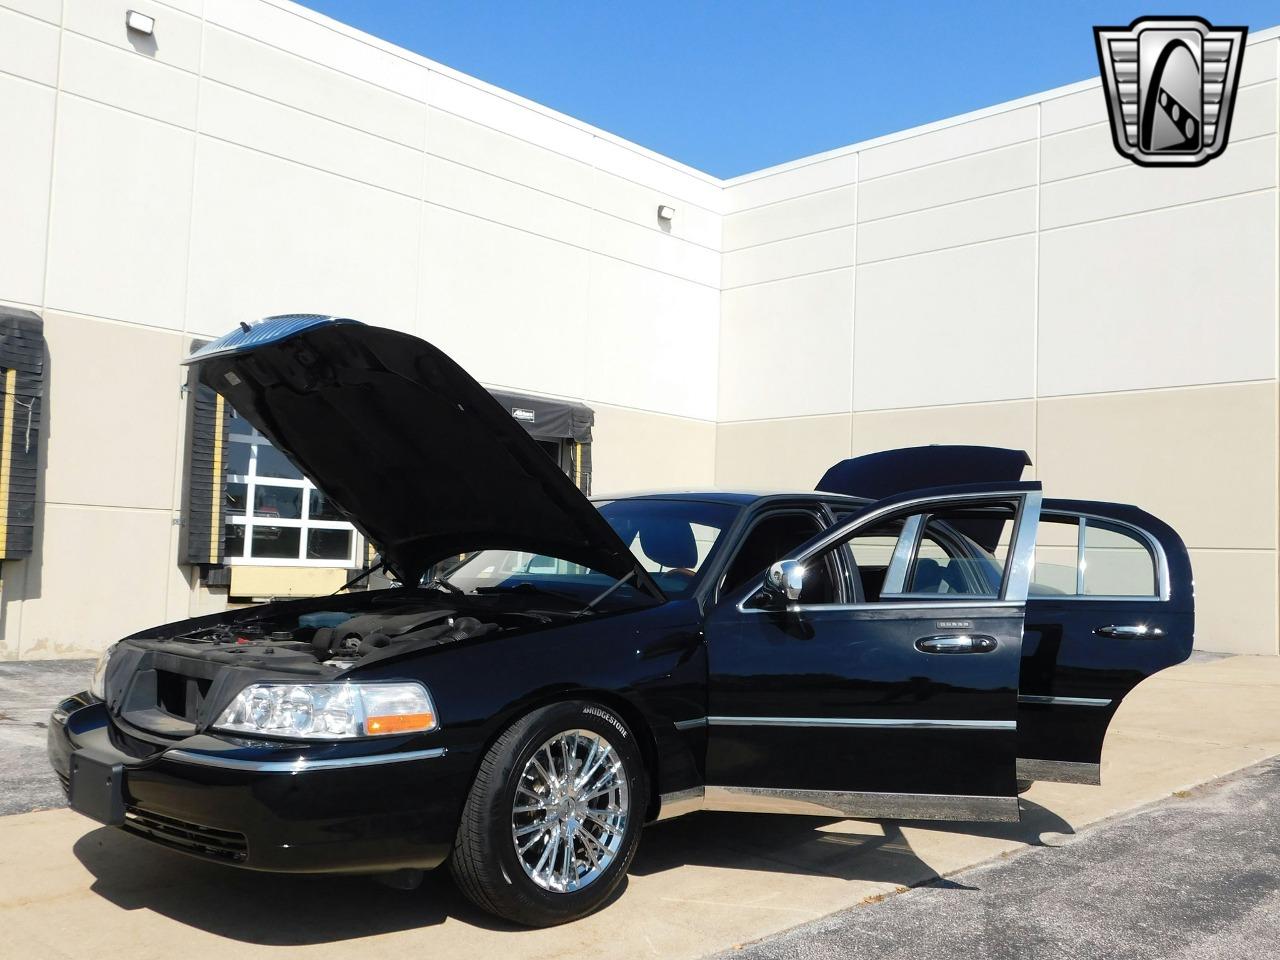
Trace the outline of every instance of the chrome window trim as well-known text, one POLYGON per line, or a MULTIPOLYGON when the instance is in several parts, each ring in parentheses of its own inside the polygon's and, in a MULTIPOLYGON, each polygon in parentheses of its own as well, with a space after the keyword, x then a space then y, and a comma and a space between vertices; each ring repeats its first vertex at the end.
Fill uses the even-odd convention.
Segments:
POLYGON ((884 819, 978 820, 1010 822, 1019 820, 1019 805, 1016 797, 836 791, 708 785, 705 789, 704 808, 709 810, 884 819))
POLYGON ((1033 594, 1028 596, 1028 602, 1037 601, 1041 602, 1048 601, 1053 602, 1062 601, 1077 602, 1081 601, 1140 602, 1158 603, 1165 602, 1167 598, 1153 595, 1134 596, 1128 595, 1078 595, 1056 594, 1033 594))
POLYGON ((1020 694, 1017 701, 1021 704, 1056 705, 1095 707, 1103 707, 1110 706, 1114 700, 1106 698, 1070 697, 1058 696, 1020 694))
MULTIPOLYGON (((853 526, 847 522, 836 525, 810 549, 796 559, 801 563, 848 540, 851 534, 888 516, 909 511, 917 506, 981 500, 1018 499, 1022 501, 1016 528, 1004 572, 1000 599, 986 599, 979 597, 959 601, 947 600, 901 603, 893 600, 842 604, 788 605, 789 613, 816 610, 903 609, 1015 606, 1025 605, 1034 563, 1034 550, 1043 492, 1036 490, 980 494, 960 493, 917 498, 885 506, 863 516, 853 526), (1029 540, 1029 548, 1022 563, 1018 563, 1019 551, 1028 548, 1029 540), (1035 521, 1028 524, 1027 519, 1034 512, 1035 521)), ((776 610, 748 607, 747 603, 755 594, 751 593, 736 604, 738 611, 776 614, 776 610)), ((901 534, 895 546, 895 557, 903 538, 901 534)))
POLYGON ((1082 516, 1077 519, 1076 583, 1075 596, 1085 596, 1085 549, 1087 537, 1087 517, 1082 516))
POLYGON ((1027 598, 1035 562, 1035 550, 1043 495, 1038 490, 1024 494, 1021 512, 1017 513, 1017 525, 1012 538, 1004 573, 1001 596, 1006 599, 1012 598, 1024 602, 1027 598))
MULTIPOLYGON (((974 600, 892 601, 864 601, 842 604, 791 604, 785 609, 793 613, 814 613, 826 611, 867 611, 900 610, 906 611, 930 609, 949 610, 983 608, 1013 609, 1025 606, 1024 602, 1015 600, 979 599, 974 600)), ((769 609, 744 606, 749 597, 738 603, 738 610, 743 613, 777 613, 769 609)))
POLYGON ((894 597, 904 596, 906 579, 912 559, 917 553, 926 514, 915 514, 906 518, 894 548, 885 576, 880 595, 894 597))
POLYGON ((1160 541, 1146 530, 1129 522, 1091 513, 1050 510, 1042 513, 1042 519, 1063 519, 1075 521, 1078 528, 1077 555, 1077 593, 1073 595, 1037 595, 1033 599, 1068 599, 1087 600, 1167 602, 1171 596, 1169 566, 1166 553, 1160 541), (1122 595, 1091 595, 1084 593, 1084 570, 1083 566, 1086 532, 1089 521, 1094 521, 1101 525, 1115 527, 1131 535, 1146 546, 1153 560, 1156 571, 1156 593, 1149 595, 1128 596, 1122 595))
POLYGON ((162 758, 190 764, 253 772, 298 774, 320 769, 333 769, 441 758, 447 753, 446 748, 438 748, 345 758, 325 758, 313 759, 303 756, 290 761, 271 761, 246 759, 198 752, 177 748, 163 753, 162 758))
POLYGON ((830 717, 777 717, 755 716, 707 716, 706 720, 707 726, 756 726, 789 727, 844 728, 852 727, 888 729, 952 729, 1016 731, 1016 720, 973 720, 854 718, 830 717))

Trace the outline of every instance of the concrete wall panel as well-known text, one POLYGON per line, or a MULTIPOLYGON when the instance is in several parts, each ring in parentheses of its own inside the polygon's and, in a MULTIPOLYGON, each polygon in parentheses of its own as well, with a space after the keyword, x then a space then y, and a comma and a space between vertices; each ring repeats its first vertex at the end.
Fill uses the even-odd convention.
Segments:
POLYGON ((0 207, 11 224, 21 225, 19 229, 0 230, 0 299, 35 305, 42 302, 46 253, 52 146, 54 133, 54 91, 17 78, 0 75, 0 124, 10 145, 6 152, 4 175, 0 177, 0 207))
POLYGON ((850 414, 832 416, 806 417, 718 424, 715 484, 724 489, 773 490, 811 490, 830 466, 850 455, 850 414))
POLYGON ((429 205, 424 221, 420 275, 422 304, 418 333, 446 351, 473 375, 488 384, 576 398, 584 396, 589 253, 585 250, 481 219, 429 205))
POLYGON ((1035 299, 1035 239, 1016 238, 858 267, 854 358, 854 410, 864 410, 1013 399, 1033 396, 1033 342, 1035 299))
POLYGON ((66 31, 62 41, 61 89, 66 92, 178 126, 195 129, 198 80, 194 74, 150 59, 133 51, 128 51, 66 31))
POLYGON ((174 479, 183 458, 177 440, 185 406, 179 387, 186 379, 179 365, 189 345, 182 335, 143 327, 46 312, 45 323, 48 357, 45 420, 47 461, 44 490, 47 502, 68 505, 167 510, 175 507, 174 479))
POLYGON ((863 185, 858 217, 861 222, 910 213, 941 205, 986 196, 1035 185, 1037 146, 1034 142, 1026 142, 868 181, 863 185))
POLYGON ((285 312, 316 312, 347 316, 398 329, 413 330, 416 308, 420 204, 416 200, 204 137, 199 142, 199 174, 194 202, 190 286, 190 330, 219 336, 237 322, 285 312))
POLYGON ((1039 340, 1039 388, 1041 396, 1272 378, 1276 377, 1276 196, 1249 195, 1047 232, 1040 239, 1039 340), (1225 256, 1223 247, 1234 238, 1247 238, 1225 256))
POLYGON ((0 71, 47 85, 56 85, 58 75, 59 33, 57 27, 38 19, 13 12, 0 5, 0 71))
POLYGON ((844 269, 725 291, 722 297, 719 367, 719 395, 718 418, 720 422, 847 412, 851 408, 853 269, 844 269))
POLYGON ((720 296, 717 290, 593 253, 590 264, 591 283, 588 312, 585 396, 605 403, 714 421, 717 395, 716 358, 718 354, 719 326, 717 311, 720 296))
MULTIPOLYGON (((194 141, 190 132, 62 93, 58 104, 55 167, 48 259, 47 307, 174 329, 183 327, 194 141)), ((240 222, 239 231, 254 220, 252 216, 240 222)))
POLYGON ((1276 476, 1277 455, 1276 384, 1263 383, 1040 400, 1037 464, 1048 495, 1136 503, 1173 525, 1191 547, 1273 550, 1277 547, 1276 476))
POLYGON ((426 107, 421 101, 337 71, 294 54, 211 24, 206 28, 202 74, 205 79, 219 82, 291 107, 418 149, 425 146, 426 107))
MULTIPOLYGON (((856 456, 887 449, 932 444, 960 444, 987 445, 1027 450, 1034 460, 1036 439, 1034 402, 1028 401, 969 404, 941 407, 854 413, 852 424, 852 455, 856 456)), ((1028 468, 1023 477, 1030 479, 1036 475, 1035 468, 1028 468)))
POLYGON ((714 485, 716 464, 716 426, 713 422, 648 413, 605 405, 596 405, 592 452, 592 494, 596 496, 651 489, 699 489, 714 485))

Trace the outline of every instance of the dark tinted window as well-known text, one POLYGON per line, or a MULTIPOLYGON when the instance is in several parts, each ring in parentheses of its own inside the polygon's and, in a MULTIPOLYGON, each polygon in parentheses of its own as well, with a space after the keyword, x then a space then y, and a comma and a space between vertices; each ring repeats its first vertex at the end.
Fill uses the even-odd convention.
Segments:
MULTIPOLYGON (((727 569, 721 591, 725 595, 752 579, 760 579, 771 564, 783 558, 821 531, 822 525, 814 515, 805 513, 785 513, 765 517, 750 530, 727 569)), ((829 562, 815 563, 807 573, 801 603, 832 602, 835 598, 829 562)))

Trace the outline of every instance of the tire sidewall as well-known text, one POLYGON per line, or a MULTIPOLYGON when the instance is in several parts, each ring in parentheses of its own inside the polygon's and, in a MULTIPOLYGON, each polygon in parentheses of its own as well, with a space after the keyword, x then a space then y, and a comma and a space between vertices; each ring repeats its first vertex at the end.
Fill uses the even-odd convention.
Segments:
POLYGON ((593 911, 611 896, 621 882, 635 854, 644 820, 648 786, 642 753, 631 728, 616 711, 599 703, 570 700, 537 710, 527 718, 528 725, 503 765, 490 824, 504 880, 525 908, 544 914, 553 922, 571 920, 593 911), (517 782, 530 758, 548 740, 560 733, 576 729, 584 729, 602 735, 622 758, 626 775, 630 804, 624 837, 614 860, 604 872, 587 886, 577 891, 558 893, 541 888, 525 873, 511 837, 511 813, 515 800, 517 782))

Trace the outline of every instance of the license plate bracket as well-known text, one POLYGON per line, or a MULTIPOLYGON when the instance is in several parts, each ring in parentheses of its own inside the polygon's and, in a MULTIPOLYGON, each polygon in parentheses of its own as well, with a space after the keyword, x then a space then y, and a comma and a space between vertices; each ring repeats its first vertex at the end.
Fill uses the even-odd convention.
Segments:
POLYGON ((124 781, 124 767, 121 763, 95 756, 87 751, 76 751, 71 756, 70 772, 69 805, 71 809, 104 824, 117 826, 125 823, 124 781))

